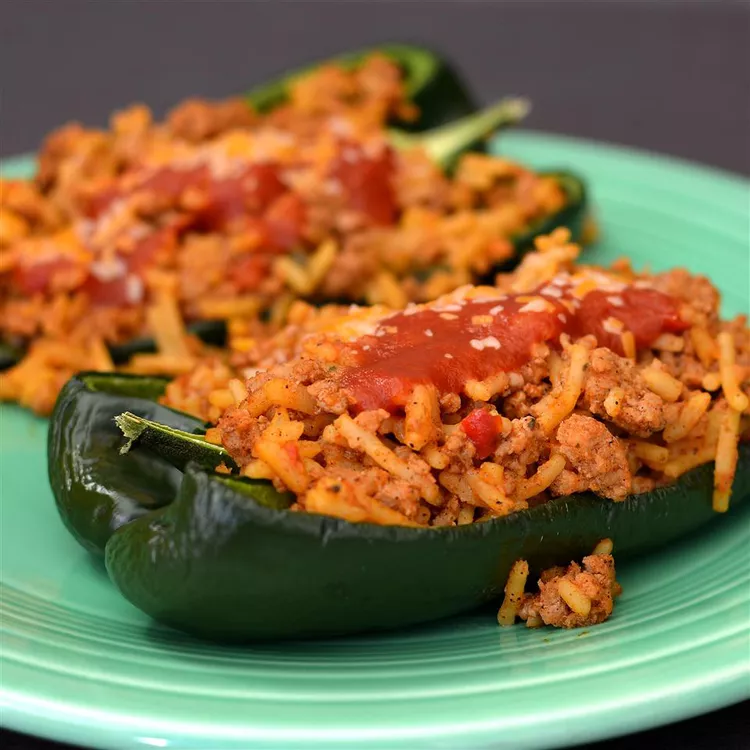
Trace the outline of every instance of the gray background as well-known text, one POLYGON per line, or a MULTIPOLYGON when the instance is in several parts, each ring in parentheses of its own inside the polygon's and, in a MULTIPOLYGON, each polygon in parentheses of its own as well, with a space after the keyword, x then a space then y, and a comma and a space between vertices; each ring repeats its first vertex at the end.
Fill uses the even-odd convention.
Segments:
MULTIPOLYGON (((252 2, 155 0, 0 0, 0 155, 34 150, 46 132, 70 118, 103 126, 110 111, 134 101, 145 101, 159 114, 186 96, 220 97, 239 92, 290 67, 348 49, 392 40, 428 43, 452 58, 484 102, 508 93, 526 94, 536 102, 530 127, 621 143, 671 154, 750 175, 750 5, 746 2, 656 2, 538 2, 434 2, 412 0, 399 2, 252 2)), ((747 747, 743 720, 749 707, 738 706, 670 727, 595 745, 601 750, 747 747)), ((0 743, 10 750, 51 750, 54 745, 3 731, 0 743)))
POLYGON ((750 174, 750 15, 748 2, 606 2, 470 2, 351 2, 243 2, 159 0, 2 0, 0 31, 0 69, 2 77, 0 152, 5 155, 33 149, 47 131, 69 118, 103 125, 110 111, 133 101, 145 101, 159 113, 190 94, 219 97, 239 92, 291 66, 351 48, 393 39, 431 44, 452 57, 485 102, 506 93, 525 93, 536 103, 528 126, 643 147, 750 174))

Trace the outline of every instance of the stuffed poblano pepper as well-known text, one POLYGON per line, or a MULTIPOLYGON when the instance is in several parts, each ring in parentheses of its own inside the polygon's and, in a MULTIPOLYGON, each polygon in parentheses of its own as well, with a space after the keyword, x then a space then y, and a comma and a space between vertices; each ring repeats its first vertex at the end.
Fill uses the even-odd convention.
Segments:
POLYGON ((41 148, 34 182, 6 182, 2 191, 4 263, 0 272, 0 340, 7 346, 0 354, 1 364, 21 363, 4 375, 0 396, 48 414, 61 385, 76 371, 123 369, 144 374, 176 375, 188 370, 206 346, 223 345, 229 325, 252 327, 259 318, 280 323, 295 300, 400 304, 428 300, 468 282, 486 279, 517 260, 539 234, 562 225, 581 235, 586 212, 586 192, 580 179, 568 173, 538 173, 506 159, 475 152, 496 129, 517 122, 527 111, 525 100, 509 99, 475 113, 460 83, 436 56, 418 48, 398 46, 352 56, 285 77, 242 98, 215 103, 195 99, 182 103, 159 123, 143 105, 114 114, 108 131, 69 125, 52 134, 41 148))
POLYGON ((204 637, 235 640, 325 636, 405 626, 445 617, 505 597, 498 619, 568 627, 598 623, 609 615, 616 590, 610 548, 620 560, 663 547, 750 499, 750 407, 750 333, 744 320, 720 321, 717 294, 706 279, 681 271, 640 275, 621 262, 615 270, 574 265, 577 249, 563 230, 541 239, 514 272, 499 276, 496 287, 468 287, 397 312, 381 306, 305 308, 288 328, 258 345, 232 376, 208 362, 175 381, 89 372, 66 384, 52 417, 49 448, 50 479, 63 521, 85 547, 104 555, 110 578, 129 601, 161 622, 204 637), (524 593, 524 579, 541 575, 541 594, 524 593), (584 557, 583 565, 542 571, 584 557))
POLYGON ((283 75, 277 80, 255 87, 247 93, 246 99, 255 111, 265 114, 288 104, 298 90, 298 81, 316 81, 316 75, 321 77, 322 94, 330 92, 332 86, 338 85, 350 89, 343 94, 348 96, 353 88, 351 77, 362 86, 368 85, 362 79, 371 74, 372 85, 391 85, 390 95, 397 94, 399 100, 389 114, 390 120, 409 130, 423 130, 453 121, 476 110, 477 104, 470 90, 449 63, 430 49, 408 44, 390 44, 344 54, 327 61, 319 62, 283 75), (396 89, 392 84, 397 77, 401 87, 396 89), (347 77, 341 73, 355 73, 347 77), (360 81, 355 80, 359 70, 360 81))

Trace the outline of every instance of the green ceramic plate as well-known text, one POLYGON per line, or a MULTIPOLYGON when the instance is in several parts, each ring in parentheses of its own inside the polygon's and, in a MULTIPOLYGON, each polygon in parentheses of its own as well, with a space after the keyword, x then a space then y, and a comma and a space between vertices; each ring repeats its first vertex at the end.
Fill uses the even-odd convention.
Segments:
MULTIPOLYGON (((405 632, 333 641, 231 648, 203 644, 155 625, 119 597, 98 565, 67 535, 55 512, 45 470, 45 422, 6 405, 1 410, 2 554, 0 615, 2 627, 2 720, 14 729, 96 747, 243 748, 339 747, 530 748, 561 746, 633 731, 700 713, 750 697, 750 512, 717 519, 697 537, 621 569, 624 593, 611 621, 586 631, 499 629, 488 611, 405 632)), ((750 271, 748 240, 748 183, 738 178, 665 158, 530 132, 503 136, 501 151, 538 166, 573 167, 590 181, 605 237, 591 259, 607 262, 622 254, 658 269, 680 264, 711 275, 723 290, 726 315, 748 310, 750 271)), ((28 173, 30 161, 15 162, 8 167, 28 173)))

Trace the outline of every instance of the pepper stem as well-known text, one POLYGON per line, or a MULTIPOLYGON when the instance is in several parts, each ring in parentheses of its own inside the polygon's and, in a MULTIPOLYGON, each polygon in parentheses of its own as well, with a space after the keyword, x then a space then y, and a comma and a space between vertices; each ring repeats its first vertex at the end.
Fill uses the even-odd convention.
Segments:
POLYGON ((431 159, 446 170, 461 152, 470 148, 493 134, 496 130, 518 123, 527 115, 531 107, 528 99, 512 97, 503 99, 482 111, 468 115, 456 121, 430 130, 420 134, 411 134, 395 129, 389 131, 389 139, 393 146, 399 149, 422 148, 427 152, 431 159))
POLYGON ((127 411, 113 419, 127 440, 125 444, 120 450, 120 454, 127 454, 137 442, 160 456, 182 471, 189 462, 194 461, 204 468, 214 469, 222 464, 231 469, 237 469, 236 464, 226 451, 220 446, 207 442, 204 436, 179 430, 138 416, 127 411))

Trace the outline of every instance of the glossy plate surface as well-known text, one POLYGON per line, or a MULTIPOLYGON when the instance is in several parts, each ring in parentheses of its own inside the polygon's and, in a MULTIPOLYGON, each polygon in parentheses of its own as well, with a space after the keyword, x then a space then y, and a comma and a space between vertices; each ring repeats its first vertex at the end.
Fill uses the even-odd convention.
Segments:
MULTIPOLYGON (((14 407, 2 406, 0 412, 2 520, 0 591, 2 721, 11 728, 96 747, 241 748, 345 747, 516 748, 556 747, 635 730, 693 715, 750 697, 750 509, 710 524, 699 536, 618 570, 625 591, 610 622, 585 631, 499 629, 488 611, 405 632, 333 641, 231 648, 203 644, 150 623, 114 591, 102 569, 67 535, 55 512, 45 470, 45 423, 14 407)), ((724 314, 747 312, 750 298, 750 251, 748 235, 749 183, 737 177, 661 157, 559 137, 523 132, 503 136, 499 151, 539 167, 571 167, 589 181, 604 237, 589 259, 604 263, 627 253, 639 267, 649 263, 656 270, 680 264, 712 276, 724 293, 724 314)), ((30 160, 6 162, 5 175, 30 174, 30 160)))

